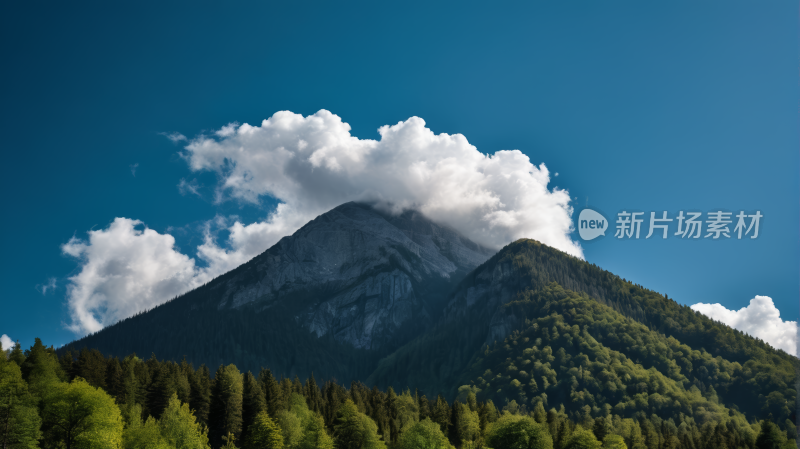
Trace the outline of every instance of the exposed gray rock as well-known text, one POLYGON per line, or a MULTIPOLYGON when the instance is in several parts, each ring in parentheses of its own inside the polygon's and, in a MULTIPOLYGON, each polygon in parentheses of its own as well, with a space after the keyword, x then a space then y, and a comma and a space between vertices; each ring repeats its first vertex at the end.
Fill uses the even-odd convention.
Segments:
POLYGON ((488 259, 495 252, 470 241, 451 229, 434 223, 418 213, 410 211, 397 216, 382 212, 368 205, 355 203, 346 203, 318 217, 235 271, 235 275, 214 286, 219 309, 253 307, 255 311, 269 313, 271 307, 283 301, 297 301, 296 323, 319 336, 331 334, 339 341, 348 342, 358 348, 372 349, 403 344, 403 329, 408 329, 408 337, 431 324, 433 318, 440 314, 445 304, 447 291, 467 273, 488 259))

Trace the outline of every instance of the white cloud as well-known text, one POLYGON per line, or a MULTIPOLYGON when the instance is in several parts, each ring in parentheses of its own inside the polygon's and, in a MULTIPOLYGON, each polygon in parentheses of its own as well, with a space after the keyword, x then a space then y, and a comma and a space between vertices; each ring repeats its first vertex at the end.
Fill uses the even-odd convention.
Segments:
POLYGON ((133 176, 135 177, 136 169, 137 169, 139 165, 138 163, 133 163, 135 164, 129 165, 129 167, 133 176))
POLYGON ((792 355, 797 355, 797 341, 798 329, 796 321, 783 321, 780 316, 780 312, 776 307, 771 298, 764 296, 755 296, 747 307, 737 310, 730 310, 720 304, 710 304, 700 303, 692 305, 691 308, 713 319, 765 341, 772 346, 783 350, 792 355))
POLYGON ((434 134, 419 117, 379 128, 380 140, 359 139, 350 134, 350 126, 332 113, 322 110, 307 117, 287 111, 278 112, 258 126, 230 124, 217 131, 214 137, 202 136, 190 140, 183 155, 193 171, 214 171, 219 175, 218 202, 230 197, 257 204, 263 195, 281 200, 281 205, 263 222, 246 225, 236 222, 232 228, 232 249, 224 251, 208 239, 201 249, 203 255, 214 260, 241 260, 247 258, 238 251, 257 254, 320 214, 342 203, 355 200, 376 201, 396 212, 409 208, 418 209, 435 221, 449 225, 473 240, 490 247, 498 248, 518 238, 529 237, 582 258, 582 248, 568 237, 572 226, 568 191, 547 188, 551 176, 545 165, 535 165, 519 150, 499 151, 491 155, 482 154, 462 135, 434 134), (258 251, 238 242, 258 242, 258 251))
MULTIPOLYGON (((204 268, 175 248, 175 238, 146 228, 141 221, 118 217, 105 229, 89 231, 87 241, 73 238, 61 247, 64 253, 81 260, 80 273, 68 279, 67 298, 72 320, 67 327, 79 334, 94 332, 121 319, 156 306, 248 261, 320 214, 350 200, 374 201, 397 212, 407 208, 418 209, 434 220, 451 226, 475 241, 496 249, 520 237, 531 237, 581 258, 581 247, 569 238, 572 209, 567 191, 547 188, 551 176, 544 164, 536 166, 521 151, 500 151, 492 155, 481 154, 463 135, 434 134, 421 118, 413 117, 396 125, 380 127, 381 140, 359 139, 350 135, 350 127, 338 117, 324 110, 308 117, 288 112, 278 112, 259 126, 229 124, 214 133, 214 137, 201 136, 188 142, 182 154, 193 171, 215 171, 220 181, 216 195, 219 202, 229 198, 258 204, 263 196, 274 197, 281 202, 265 221, 247 224, 218 217, 206 224, 203 243, 197 249, 197 256, 207 263, 204 268), (216 231, 223 227, 230 233, 222 246, 215 239, 216 231)), ((197 194, 198 181, 180 180, 180 192, 197 194)), ((186 140, 185 136, 175 133, 166 135, 174 142, 186 140)))
POLYGON ((268 224, 260 223, 244 226, 237 222, 230 226, 224 217, 217 217, 205 225, 204 243, 197 248, 198 256, 206 262, 206 266, 198 267, 195 260, 175 249, 175 237, 145 227, 141 221, 118 217, 105 229, 89 231, 88 240, 84 241, 74 237, 62 246, 63 253, 81 261, 80 273, 68 279, 67 300, 72 322, 66 326, 79 335, 95 332, 110 324, 141 311, 150 309, 203 284, 251 259, 270 245, 265 239, 271 238, 268 224), (216 244, 214 234, 221 228, 227 228, 229 234, 225 250, 216 244))
POLYGON ((171 235, 158 233, 151 229, 143 228, 140 221, 117 217, 106 229, 89 231, 88 242, 74 238, 62 246, 63 253, 82 260, 81 272, 69 279, 70 283, 67 288, 67 298, 72 320, 68 328, 79 334, 95 332, 116 321, 160 304, 205 282, 208 278, 209 271, 197 268, 194 260, 174 249, 175 240, 171 235))
POLYGON ((11 349, 15 344, 11 338, 8 335, 4 334, 0 337, 0 349, 2 349, 2 351, 6 351, 11 349))

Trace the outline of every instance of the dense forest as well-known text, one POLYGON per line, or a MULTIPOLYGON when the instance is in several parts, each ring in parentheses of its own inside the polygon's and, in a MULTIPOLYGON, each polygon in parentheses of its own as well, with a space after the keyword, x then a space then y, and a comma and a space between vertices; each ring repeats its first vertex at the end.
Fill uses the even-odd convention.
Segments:
POLYGON ((701 424, 708 421, 725 422, 727 415, 750 422, 770 419, 794 436, 797 358, 737 330, 710 319, 666 297, 533 240, 520 240, 506 247, 463 280, 445 312, 449 319, 384 359, 368 380, 368 384, 400 386, 413 385, 423 391, 442 392, 451 397, 460 385, 472 385, 481 397, 500 403, 513 400, 531 410, 538 402, 555 407, 562 403, 573 419, 597 418, 611 413, 626 417, 658 415, 676 420, 692 419, 701 424))
MULTIPOLYGON (((641 383, 653 383, 663 390, 665 408, 681 401, 678 393, 654 370, 645 371, 613 353, 605 353, 590 336, 580 340, 582 329, 568 328, 559 318, 559 305, 572 310, 588 298, 554 287, 507 305, 518 314, 540 316, 540 304, 547 304, 552 313, 534 319, 524 318, 529 330, 512 335, 496 348, 485 348, 484 359, 503 367, 503 358, 531 372, 530 381, 524 386, 488 372, 481 383, 486 388, 515 388, 516 397, 498 408, 491 399, 480 400, 476 386, 462 385, 452 402, 441 395, 429 398, 418 391, 370 388, 356 381, 347 388, 330 379, 319 386, 313 375, 304 381, 275 376, 269 369, 242 373, 234 364, 218 366, 213 376, 205 364, 196 369, 190 363, 138 358, 134 353, 124 358, 106 357, 96 350, 69 351, 58 357, 55 350, 38 341, 24 353, 18 344, 0 358, 0 442, 3 448, 317 448, 409 448, 676 449, 796 449, 792 430, 782 430, 770 420, 747 422, 740 413, 728 410, 729 419, 692 419, 679 412, 677 420, 662 413, 628 413, 624 407, 604 408, 601 416, 567 414, 563 405, 548 407, 567 398, 546 397, 547 383, 566 381, 577 385, 571 391, 590 396, 600 382, 614 385, 613 376, 641 376, 641 383), (561 348, 554 354, 540 346, 564 338, 596 357, 607 357, 601 365, 589 363, 586 357, 572 356, 561 348), (566 374, 553 372, 552 362, 571 365, 566 374), (538 360, 529 364, 515 355, 538 360), (531 403, 526 394, 539 398, 531 403), (556 298, 546 302, 541 296, 556 298), (521 349, 533 341, 535 346, 521 349)), ((694 392, 689 402, 674 407, 708 407, 710 413, 719 413, 722 406, 694 392)), ((589 397, 581 397, 588 407, 592 408, 589 397)))

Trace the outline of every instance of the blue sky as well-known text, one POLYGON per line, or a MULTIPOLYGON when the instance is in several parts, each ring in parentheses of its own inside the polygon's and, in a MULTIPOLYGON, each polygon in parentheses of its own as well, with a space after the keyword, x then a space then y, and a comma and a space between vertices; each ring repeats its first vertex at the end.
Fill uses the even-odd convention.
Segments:
POLYGON ((181 252, 194 259, 207 220, 235 215, 245 224, 265 219, 276 203, 264 196, 259 204, 213 200, 214 172, 192 172, 180 154, 187 141, 174 143, 164 134, 178 132, 191 138, 233 122, 256 124, 284 109, 306 116, 325 108, 349 124, 354 137, 379 140, 377 129, 418 115, 434 133, 461 134, 482 153, 516 149, 550 169, 552 186, 568 190, 576 211, 588 204, 613 219, 618 210, 659 211, 762 211, 759 239, 683 241, 679 239, 622 241, 607 237, 582 245, 586 260, 686 304, 720 303, 729 309, 743 308, 757 295, 772 297, 784 320, 797 321, 800 219, 798 133, 798 6, 794 2, 613 2, 436 3, 314 2, 274 3, 138 3, 134 5, 84 2, 80 5, 12 3, 0 14, 4 68, 2 72, 3 200, 1 281, 4 286, 0 330, 28 347, 36 336, 56 346, 74 339, 66 300, 68 279, 82 270, 79 261, 62 253, 61 246, 74 237, 86 240, 89 229, 105 229, 117 217, 136 219, 161 234, 172 234, 181 252), (202 195, 182 194, 177 187, 181 180, 197 179, 202 195), (56 287, 42 291, 52 278, 56 287))

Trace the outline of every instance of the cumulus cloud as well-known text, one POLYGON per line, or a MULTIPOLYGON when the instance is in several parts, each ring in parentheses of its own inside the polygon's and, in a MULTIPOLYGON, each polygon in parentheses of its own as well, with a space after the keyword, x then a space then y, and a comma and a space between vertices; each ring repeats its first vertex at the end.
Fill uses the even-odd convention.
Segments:
POLYGON ((780 316, 780 312, 774 304, 770 297, 762 296, 755 296, 747 307, 736 310, 730 310, 718 303, 714 304, 699 303, 691 306, 692 309, 734 328, 765 341, 775 348, 781 349, 792 355, 797 355, 797 341, 798 329, 796 321, 783 321, 780 316))
POLYGON ((138 163, 134 163, 134 164, 129 165, 129 167, 133 176, 135 177, 136 169, 137 169, 139 165, 138 163))
MULTIPOLYGON (((519 150, 483 154, 462 135, 435 134, 417 117, 378 129, 380 140, 360 139, 351 135, 349 125, 333 114, 324 110, 306 117, 286 111, 277 113, 257 126, 231 123, 211 134, 189 140, 179 133, 165 134, 173 142, 187 141, 182 155, 194 172, 210 171, 218 174, 217 202, 233 199, 258 205, 264 196, 279 200, 279 204, 264 221, 248 224, 218 216, 206 224, 203 243, 197 247, 197 258, 206 263, 202 266, 176 248, 174 237, 146 228, 141 221, 118 217, 105 229, 89 231, 87 240, 73 238, 61 247, 64 253, 81 261, 79 273, 69 278, 67 299, 71 315, 70 329, 79 334, 95 332, 116 321, 162 303, 248 261, 323 212, 348 201, 372 201, 395 213, 413 207, 435 221, 451 226, 476 242, 496 249, 520 237, 530 237, 579 257, 583 256, 580 246, 569 238, 572 211, 568 191, 548 187, 551 176, 545 164, 535 165, 519 150), (226 242, 217 242, 216 233, 221 229, 229 231, 226 242)), ((178 186, 182 194, 198 194, 199 182, 182 179, 178 186)))
POLYGON ((203 284, 251 259, 269 246, 270 233, 265 224, 257 223, 246 227, 237 222, 232 224, 225 217, 217 217, 204 225, 204 243, 197 248, 198 257, 205 262, 205 266, 199 266, 195 259, 181 253, 175 246, 175 237, 147 228, 141 221, 125 218, 117 218, 105 229, 88 231, 88 240, 82 240, 74 237, 62 246, 62 253, 80 260, 80 272, 68 279, 67 301, 72 321, 66 327, 80 335, 95 332, 110 324, 141 311, 150 309, 203 284), (224 227, 229 234, 224 246, 217 244, 215 233, 224 227))
POLYGON ((141 221, 117 217, 106 229, 89 231, 89 238, 85 241, 74 237, 62 246, 63 253, 81 260, 81 271, 69 279, 67 298, 72 320, 68 328, 79 334, 95 332, 118 320, 153 307, 206 281, 209 272, 197 267, 194 260, 174 249, 175 240, 171 235, 159 233, 143 226, 141 221))
POLYGON ((8 335, 4 334, 0 337, 0 349, 2 349, 2 351, 6 351, 12 349, 12 348, 15 344, 11 338, 8 335))
MULTIPOLYGON (((533 238, 578 257, 583 257, 582 248, 568 236, 572 229, 570 198, 567 191, 548 187, 550 174, 545 164, 535 165, 519 150, 499 151, 491 155, 483 154, 462 135, 435 134, 417 117, 379 128, 380 140, 360 139, 350 134, 350 126, 332 113, 323 110, 307 117, 287 111, 278 112, 258 126, 231 124, 225 126, 211 136, 203 135, 189 141, 182 154, 193 171, 214 171, 219 176, 218 201, 230 198, 257 204, 264 195, 282 202, 266 221, 247 225, 235 222, 236 242, 257 241, 262 251, 318 215, 344 202, 356 200, 376 202, 396 213, 412 207, 435 221, 451 226, 476 242, 496 249, 520 237, 533 238)), ((202 251, 211 259, 238 258, 236 246, 224 251, 211 241, 202 251)))

